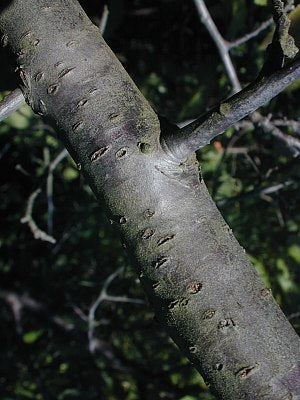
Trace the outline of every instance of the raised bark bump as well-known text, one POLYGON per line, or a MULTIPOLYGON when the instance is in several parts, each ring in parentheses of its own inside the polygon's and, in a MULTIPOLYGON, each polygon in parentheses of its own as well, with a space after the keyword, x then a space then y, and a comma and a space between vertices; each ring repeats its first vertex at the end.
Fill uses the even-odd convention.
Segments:
POLYGON ((143 216, 147 219, 149 219, 154 216, 155 212, 156 211, 149 209, 147 209, 143 212, 143 216))
POLYGON ((92 161, 93 162, 98 160, 107 153, 110 148, 110 146, 105 146, 97 150, 93 153, 92 154, 90 157, 90 161, 92 161))
POLYGON ((66 45, 67 47, 71 48, 75 47, 78 43, 78 41, 74 40, 72 40, 66 43, 66 45))
POLYGON ((161 246, 173 239, 175 236, 175 234, 169 234, 171 235, 166 235, 158 239, 157 244, 159 246, 161 246))
POLYGON ((232 326, 233 327, 237 326, 236 325, 235 321, 232 320, 234 319, 228 318, 220 321, 219 320, 218 329, 222 330, 228 328, 232 326))
POLYGON ((57 93, 59 86, 57 83, 53 83, 55 84, 51 84, 47 89, 47 93, 50 95, 53 95, 57 93))
POLYGON ((257 372, 259 368, 258 369, 258 365, 249 365, 247 366, 242 368, 235 372, 235 376, 242 380, 244 380, 246 379, 255 372, 257 372))
POLYGON ((189 349, 190 353, 194 354, 198 351, 198 347, 196 345, 194 346, 190 346, 189 349))
POLYGON ((75 131, 79 130, 82 126, 83 125, 83 121, 80 121, 76 122, 76 123, 72 125, 72 130, 75 131))
POLYGON ((21 35, 20 40, 20 41, 29 37, 33 34, 32 33, 31 31, 27 31, 21 35))
POLYGON ((41 81, 44 77, 44 72, 41 71, 39 72, 35 75, 35 78, 34 78, 36 82, 37 82, 41 81))
POLYGON ((68 74, 73 70, 76 68, 74 67, 70 67, 72 68, 66 68, 61 71, 58 76, 59 80, 60 79, 68 74))
POLYGON ((141 236, 142 239, 147 240, 151 238, 154 234, 155 232, 154 230, 150 228, 146 228, 143 232, 141 236))
POLYGON ((220 363, 216 363, 218 364, 215 364, 214 369, 218 371, 222 371, 224 367, 224 364, 220 363))
POLYGON ((125 216, 121 216, 119 219, 119 223, 122 225, 126 223, 127 223, 127 218, 125 216))
POLYGON ((87 99, 81 99, 77 104, 77 108, 84 106, 88 101, 87 99))
POLYGON ((271 289, 265 288, 263 288, 260 292, 261 297, 265 298, 266 297, 270 295, 271 295, 271 289))
POLYGON ((209 309, 207 310, 203 313, 202 318, 204 320, 208 320, 213 318, 216 313, 216 310, 212 309, 209 309))
POLYGON ((195 282, 197 281, 193 282, 192 282, 188 284, 187 289, 188 293, 192 294, 196 294, 197 293, 202 289, 203 285, 201 282, 195 282))
POLYGON ((44 115, 44 112, 45 114, 47 110, 45 102, 41 99, 39 99, 39 114, 44 115))
POLYGON ((152 264, 153 265, 155 269, 157 269, 161 267, 169 261, 169 258, 166 256, 161 256, 157 258, 152 264))
POLYGON ((121 159, 127 156, 128 154, 128 148, 126 147, 124 147, 120 149, 116 152, 116 159, 121 159))

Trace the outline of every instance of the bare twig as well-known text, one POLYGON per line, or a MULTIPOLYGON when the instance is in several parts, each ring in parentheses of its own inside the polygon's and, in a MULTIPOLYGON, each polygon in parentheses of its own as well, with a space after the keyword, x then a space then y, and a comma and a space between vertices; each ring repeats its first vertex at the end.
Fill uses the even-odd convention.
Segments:
POLYGON ((296 134, 300 135, 300 122, 295 120, 281 119, 276 119, 271 122, 276 126, 287 127, 291 127, 296 134))
MULTIPOLYGON (((300 77, 300 61, 297 60, 289 66, 281 69, 268 76, 262 76, 251 84, 222 103, 206 114, 180 129, 176 130, 175 132, 162 137, 162 144, 173 153, 183 159, 193 152, 209 143, 212 139, 243 118, 274 97, 292 82, 300 77)), ((219 32, 210 15, 203 0, 193 0, 196 6, 201 20, 208 30, 218 49, 230 80, 234 88, 241 88, 239 81, 229 54, 228 45, 219 32), (234 80, 232 77, 234 71, 234 80)), ((287 147, 291 149, 293 155, 298 155, 297 142, 286 135, 277 131, 276 127, 265 131, 270 133, 285 143, 287 147)), ((262 122, 264 117, 260 116, 262 122)), ((267 124, 261 124, 262 127, 267 124)))
POLYGON ((256 37, 262 32, 272 26, 273 22, 274 22, 272 17, 262 23, 258 28, 246 34, 241 37, 230 42, 228 42, 227 46, 228 50, 230 50, 239 46, 256 37))
POLYGON ((22 317, 22 310, 27 309, 37 313, 41 314, 64 330, 69 331, 74 329, 74 325, 66 322, 60 317, 56 315, 52 315, 44 304, 34 299, 25 293, 19 294, 13 291, 8 290, 0 289, 0 298, 6 302, 10 307, 14 317, 16 326, 17 333, 21 334, 22 330, 22 325, 21 321, 22 317))
POLYGON ((276 127, 274 123, 271 122, 269 118, 263 117, 260 113, 256 112, 254 112, 250 117, 253 122, 258 124, 263 130, 266 133, 270 133, 280 141, 287 147, 294 157, 297 157, 300 153, 300 140, 292 136, 286 134, 276 127))
POLYGON ((221 35, 212 18, 203 0, 194 0, 195 5, 202 23, 203 23, 209 32, 216 45, 218 49, 231 84, 234 92, 235 93, 241 90, 241 86, 231 59, 229 55, 229 46, 228 44, 221 35))
POLYGON ((15 90, 7 95, 0 103, 0 122, 7 118, 10 114, 17 110, 23 105, 25 104, 25 100, 22 91, 19 89, 15 89, 15 90))
POLYGON ((41 191, 41 189, 37 189, 29 196, 27 204, 26 211, 24 216, 21 220, 21 223, 27 223, 35 239, 40 239, 40 240, 49 242, 53 244, 56 243, 56 240, 38 227, 35 222, 32 216, 33 208, 34 203, 36 198, 39 194, 41 191))
MULTIPOLYGON (((230 42, 227 42, 228 48, 230 50, 237 47, 254 38, 258 36, 259 34, 273 25, 274 21, 273 17, 271 17, 265 21, 257 28, 251 32, 248 33, 239 38, 234 40, 230 42)), ((293 2, 289 1, 284 7, 284 12, 288 12, 292 10, 294 7, 293 2)))
POLYGON ((121 267, 107 277, 97 298, 90 308, 88 316, 88 337, 89 349, 91 353, 95 352, 97 345, 97 339, 94 338, 95 320, 95 314, 97 309, 103 301, 120 302, 125 303, 144 304, 144 301, 140 299, 129 298, 125 296, 112 296, 107 294, 107 291, 110 285, 116 277, 124 271, 124 267, 121 267))
POLYGON ((103 11, 99 25, 99 29, 102 35, 104 34, 106 28, 109 15, 109 10, 107 5, 105 3, 103 10, 103 11))
POLYGON ((48 234, 52 236, 53 232, 53 215, 54 211, 53 192, 53 173, 58 164, 66 157, 68 153, 66 149, 63 149, 51 163, 49 164, 47 180, 47 199, 48 213, 47 218, 48 234))
POLYGON ((225 199, 220 200, 216 202, 217 206, 220 207, 226 206, 232 204, 236 202, 239 202, 249 198, 261 197, 268 194, 275 193, 295 183, 294 179, 289 181, 282 183, 270 186, 266 188, 252 190, 251 192, 248 192, 240 195, 225 199))
POLYGON ((289 320, 293 319, 298 318, 300 317, 300 312, 296 312, 294 313, 293 313, 287 316, 288 321, 289 320))

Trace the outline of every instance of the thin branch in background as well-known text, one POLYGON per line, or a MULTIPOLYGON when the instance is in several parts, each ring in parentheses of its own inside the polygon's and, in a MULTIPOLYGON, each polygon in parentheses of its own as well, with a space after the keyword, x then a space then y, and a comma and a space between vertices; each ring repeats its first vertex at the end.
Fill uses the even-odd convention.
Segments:
MULTIPOLYGON (((193 152, 208 144, 215 137, 223 132, 238 121, 251 113, 281 92, 286 87, 297 78, 300 78, 300 58, 288 66, 283 68, 267 77, 262 77, 258 79, 239 92, 224 101, 204 115, 186 126, 162 137, 162 145, 165 145, 169 150, 183 159, 193 152)), ((292 143, 286 141, 286 146, 291 146, 292 143)), ((280 135, 283 141, 284 135, 280 135)), ((268 131, 268 133, 273 133, 273 131, 268 131)))
POLYGON ((295 137, 286 134, 281 131, 275 124, 271 122, 269 118, 262 116, 259 112, 254 112, 251 116, 251 120, 255 123, 262 128, 265 133, 269 133, 283 143, 289 150, 294 157, 297 157, 300 153, 300 140, 295 137))
POLYGON ((4 98, 0 103, 0 122, 7 118, 8 116, 25 104, 25 100, 22 92, 20 89, 16 89, 10 93, 6 96, 4 98))
POLYGON ((15 170, 20 172, 21 173, 26 176, 30 176, 30 173, 24 169, 24 168, 21 164, 17 164, 15 167, 15 170))
POLYGON ((22 310, 27 309, 44 316, 53 323, 61 328, 66 331, 74 330, 74 325, 66 322, 60 317, 56 315, 52 315, 44 304, 36 300, 29 296, 25 293, 21 295, 13 291, 8 290, 0 289, 0 298, 8 304, 11 310, 15 320, 17 334, 22 334, 22 310))
POLYGON ((38 227, 35 222, 32 216, 33 210, 33 206, 36 198, 39 194, 41 191, 41 189, 37 189, 29 196, 28 200, 25 214, 23 218, 21 219, 21 223, 27 223, 35 239, 40 239, 40 240, 49 242, 53 244, 56 243, 56 240, 38 227))
MULTIPOLYGON (((251 32, 248 33, 239 38, 229 42, 227 42, 228 47, 228 51, 239 46, 243 44, 256 37, 265 30, 272 26, 274 24, 274 20, 272 16, 270 18, 263 22, 262 22, 260 26, 251 32)), ((294 9, 294 6, 293 1, 289 1, 288 4, 286 4, 284 8, 284 12, 289 12, 294 9)))
POLYGON ((96 324, 95 321, 95 315, 96 311, 102 302, 105 301, 117 302, 139 304, 144 304, 144 301, 140 299, 129 298, 125 296, 112 296, 107 293, 108 288, 115 278, 119 275, 125 270, 121 267, 107 277, 97 298, 90 308, 88 316, 88 339, 89 349, 92 354, 97 350, 97 346, 98 340, 94 336, 94 332, 96 324))
POLYGON ((199 17, 201 21, 205 26, 210 34, 218 49, 219 53, 221 57, 233 90, 233 93, 237 93, 241 90, 241 86, 239 80, 237 76, 236 71, 229 54, 229 50, 228 43, 224 39, 220 33, 213 20, 203 0, 194 0, 195 5, 197 9, 199 17))
POLYGON ((286 318, 289 320, 297 318, 300 318, 300 312, 296 312, 291 314, 286 318))
MULTIPOLYGON (((209 32, 218 49, 234 91, 241 90, 200 118, 178 130, 173 134, 162 138, 162 144, 175 154, 177 153, 180 158, 184 158, 193 152, 206 145, 216 136, 220 134, 235 123, 246 116, 271 99, 279 93, 292 82, 300 77, 300 64, 299 60, 295 60, 292 64, 287 67, 280 69, 269 76, 262 76, 244 89, 240 90, 241 86, 229 54, 227 43, 220 34, 203 0, 194 0, 199 16, 209 32)), ((290 149, 293 155, 298 155, 298 151, 297 142, 291 139, 284 134, 280 134, 276 129, 265 129, 270 133, 285 143, 286 147, 290 149)), ((263 122, 264 117, 260 115, 260 122, 263 129, 268 124, 263 122)))
POLYGON ((232 41, 228 42, 227 46, 229 51, 243 44, 256 37, 261 33, 266 30, 273 25, 274 21, 272 17, 262 23, 259 27, 251 32, 248 33, 239 38, 232 41))
POLYGON ((294 133, 295 133, 298 135, 300 135, 300 122, 295 120, 281 119, 275 119, 271 122, 276 126, 285 127, 289 127, 293 129, 294 133))
POLYGON ((238 196, 236 196, 229 198, 220 200, 216 202, 216 203, 218 207, 222 207, 230 205, 236 202, 239 202, 250 198, 261 197, 265 196, 269 194, 275 193, 290 186, 296 182, 294 180, 290 180, 283 183, 278 184, 270 186, 266 188, 252 190, 251 192, 245 193, 238 196))
POLYGON ((63 149, 57 156, 49 165, 48 171, 46 188, 47 194, 47 207, 48 209, 47 220, 48 233, 51 237, 53 234, 53 217, 54 211, 53 190, 53 173, 58 164, 68 155, 67 149, 63 149))
POLYGON ((109 10, 107 5, 105 3, 103 10, 101 18, 99 25, 99 29, 102 35, 104 34, 106 28, 109 15, 109 10))

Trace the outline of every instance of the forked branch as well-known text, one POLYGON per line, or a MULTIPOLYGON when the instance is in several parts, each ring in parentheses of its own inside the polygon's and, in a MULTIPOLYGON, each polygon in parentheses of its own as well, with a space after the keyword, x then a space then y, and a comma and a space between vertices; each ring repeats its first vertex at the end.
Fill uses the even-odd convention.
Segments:
POLYGON ((174 133, 166 135, 162 139, 163 144, 173 153, 180 158, 184 159, 193 152, 208 144, 215 137, 223 132, 228 128, 238 121, 254 111, 277 95, 296 79, 300 78, 300 59, 298 59, 290 65, 281 69, 267 77, 261 77, 236 94, 224 101, 204 115, 174 133))

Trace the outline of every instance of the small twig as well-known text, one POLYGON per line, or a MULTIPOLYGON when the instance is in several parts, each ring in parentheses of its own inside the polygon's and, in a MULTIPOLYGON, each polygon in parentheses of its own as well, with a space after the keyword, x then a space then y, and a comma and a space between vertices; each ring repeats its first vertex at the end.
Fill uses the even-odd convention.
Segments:
POLYGON ((25 100, 22 92, 20 89, 16 89, 10 93, 6 96, 4 98, 0 103, 0 122, 7 118, 10 114, 17 110, 23 105, 25 104, 25 100))
POLYGON ((53 190, 53 173, 58 164, 68 155, 67 149, 63 149, 51 163, 49 164, 46 188, 47 194, 47 204, 48 212, 47 219, 48 233, 51 237, 53 233, 53 217, 54 211, 53 190))
POLYGON ((229 46, 228 44, 221 35, 212 18, 203 0, 194 0, 195 5, 202 23, 203 23, 209 32, 216 45, 218 49, 231 84, 233 89, 233 94, 241 90, 241 86, 231 59, 229 55, 229 46))
POLYGON ((109 15, 109 10, 107 5, 105 3, 103 10, 103 11, 99 25, 99 29, 102 35, 104 34, 106 28, 109 15))
POLYGON ((276 126, 287 127, 291 127, 296 134, 300 135, 300 122, 295 120, 281 119, 276 119, 271 122, 276 126))
POLYGON ((294 313, 293 313, 288 316, 287 317, 288 320, 294 319, 296 318, 300 318, 300 312, 296 312, 294 313))
POLYGON ((241 37, 230 42, 228 42, 227 46, 228 50, 230 50, 239 46, 256 37, 262 32, 272 26, 274 22, 272 17, 262 23, 258 28, 246 34, 241 37))
POLYGON ((0 298, 6 302, 10 307, 14 317, 16 326, 17 333, 20 334, 22 333, 22 325, 21 321, 22 317, 22 310, 27 309, 40 314, 47 317, 50 321, 57 325, 61 328, 67 331, 74 329, 74 324, 66 323, 61 317, 54 315, 50 314, 46 306, 40 302, 30 297, 25 293, 21 295, 13 291, 6 290, 0 289, 0 298))
POLYGON ((72 307, 73 310, 75 314, 77 314, 84 322, 88 322, 88 316, 84 314, 84 313, 81 309, 81 308, 73 304, 72 307))
MULTIPOLYGON (((237 47, 254 38, 258 36, 259 34, 273 25, 274 21, 273 17, 271 17, 265 21, 257 28, 251 32, 248 33, 239 38, 234 40, 230 42, 227 42, 228 50, 230 50, 237 47)), ((293 2, 289 2, 284 8, 284 12, 288 12, 291 11, 294 7, 293 2)))
POLYGON ((229 198, 220 200, 216 202, 217 206, 220 207, 226 206, 232 204, 236 202, 239 202, 249 198, 260 197, 273 193, 275 193, 295 183, 294 179, 283 183, 270 186, 266 188, 260 189, 256 189, 250 192, 245 193, 238 196, 236 196, 229 198))
POLYGON ((33 208, 34 203, 36 198, 39 194, 41 191, 41 189, 37 189, 29 196, 27 204, 26 211, 24 216, 21 220, 21 223, 27 223, 35 239, 40 239, 40 240, 49 242, 53 244, 56 243, 56 240, 38 227, 35 222, 32 216, 33 208))
POLYGON ((284 133, 271 122, 268 118, 264 117, 258 112, 254 112, 250 117, 253 122, 258 124, 263 130, 266 133, 270 133, 284 144, 288 149, 293 156, 296 157, 300 154, 300 140, 290 135, 284 133))
MULTIPOLYGON (((292 82, 300 77, 300 61, 297 60, 289 66, 281 69, 268 76, 261 75, 261 77, 204 115, 184 127, 162 137, 162 145, 164 146, 174 154, 183 159, 193 152, 208 144, 213 138, 221 133, 244 117, 253 112, 262 105, 273 98, 292 82)), ((203 0, 193 0, 196 6, 201 20, 208 30, 218 49, 227 72, 228 76, 232 83, 233 87, 237 87, 241 88, 229 54, 228 45, 224 38, 220 34, 203 0), (233 81, 232 76, 233 71, 235 77, 233 81), (234 85, 237 80, 238 86, 234 85)), ((294 156, 298 154, 297 142, 292 138, 277 131, 275 126, 272 130, 265 127, 266 131, 272 134, 286 144, 287 147, 292 149, 294 156)), ((262 127, 267 125, 262 123, 262 127)), ((260 116, 262 121, 264 117, 260 116)))
POLYGON ((97 341, 94 337, 95 321, 95 314, 97 309, 103 301, 120 302, 125 303, 144 304, 144 301, 140 299, 129 298, 125 296, 112 296, 107 294, 107 291, 110 285, 115 278, 124 271, 123 266, 107 277, 97 298, 90 308, 88 316, 88 337, 89 349, 91 353, 95 353, 97 341))

